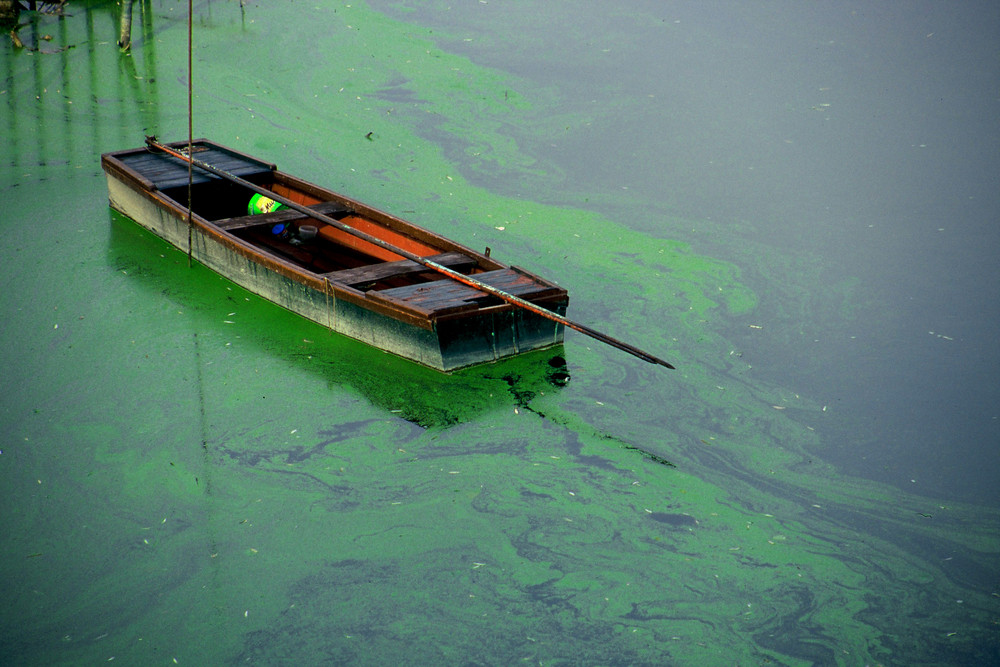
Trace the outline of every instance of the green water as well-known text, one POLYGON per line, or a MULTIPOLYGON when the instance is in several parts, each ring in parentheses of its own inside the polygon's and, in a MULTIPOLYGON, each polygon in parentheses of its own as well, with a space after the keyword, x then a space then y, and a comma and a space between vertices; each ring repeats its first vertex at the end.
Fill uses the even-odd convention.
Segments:
POLYGON ((185 3, 146 2, 130 56, 118 53, 113 4, 72 2, 71 18, 32 16, 20 36, 30 50, 3 46, 2 345, 0 571, 6 598, 0 617, 0 654, 8 664, 588 664, 975 664, 998 656, 997 514, 844 475, 814 456, 827 407, 791 389, 757 382, 724 332, 753 323, 758 297, 741 280, 741 267, 695 252, 689 245, 579 207, 549 206, 480 185, 486 171, 551 181, 499 128, 545 116, 550 93, 442 50, 431 33, 372 11, 359 2, 287 7, 221 2, 199 3, 195 28, 195 132, 278 163, 282 169, 345 192, 556 280, 571 290, 571 316, 674 361, 677 372, 653 367, 571 332, 563 349, 444 376, 331 334, 228 283, 109 210, 98 154, 141 144, 143 132, 174 141, 187 135, 185 3), (466 137, 468 161, 455 157, 455 137, 466 137), (555 354, 564 357, 572 380, 561 383, 555 354))

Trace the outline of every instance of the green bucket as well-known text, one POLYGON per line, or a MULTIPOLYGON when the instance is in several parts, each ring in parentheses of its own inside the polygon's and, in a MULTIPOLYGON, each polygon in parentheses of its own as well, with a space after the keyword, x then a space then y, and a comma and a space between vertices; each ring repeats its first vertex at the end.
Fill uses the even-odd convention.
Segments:
POLYGON ((288 207, 268 197, 262 195, 258 193, 253 195, 248 204, 248 213, 251 215, 274 212, 288 207))

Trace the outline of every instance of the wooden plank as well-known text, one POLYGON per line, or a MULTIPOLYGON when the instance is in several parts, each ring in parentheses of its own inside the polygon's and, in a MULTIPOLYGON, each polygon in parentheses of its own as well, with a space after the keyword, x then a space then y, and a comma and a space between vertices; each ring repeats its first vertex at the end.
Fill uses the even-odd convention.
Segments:
MULTIPOLYGON (((305 220, 310 219, 299 212, 291 209, 286 209, 270 213, 242 216, 213 221, 214 225, 222 229, 229 231, 262 225, 269 225, 296 220, 305 220)), ((338 202, 324 202, 308 206, 318 213, 336 218, 338 215, 351 213, 349 209, 338 202)))
MULTIPOLYGON (((320 275, 335 283, 351 286, 361 285, 403 276, 432 271, 425 266, 410 260, 393 261, 326 273, 320 275)), ((427 259, 456 270, 469 269, 477 265, 475 260, 461 253, 444 253, 427 257, 427 259)))
MULTIPOLYGON (((450 280, 441 280, 428 283, 377 291, 366 292, 367 298, 391 307, 415 312, 429 318, 504 303, 499 299, 469 286, 450 280)), ((474 275, 477 280, 527 300, 539 300, 560 294, 562 289, 552 286, 538 283, 529 276, 514 269, 502 269, 474 275)))

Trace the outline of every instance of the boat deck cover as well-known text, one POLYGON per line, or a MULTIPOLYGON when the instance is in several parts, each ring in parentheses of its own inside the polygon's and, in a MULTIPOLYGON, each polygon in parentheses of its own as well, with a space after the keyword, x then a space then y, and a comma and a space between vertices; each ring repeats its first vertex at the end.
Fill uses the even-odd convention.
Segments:
MULTIPOLYGON (((153 183, 155 188, 161 190, 187 185, 189 178, 189 168, 186 162, 163 153, 145 150, 118 157, 121 162, 127 167, 137 172, 153 183)), ((272 171, 272 165, 228 150, 220 146, 195 142, 193 149, 194 158, 244 179, 272 171)), ((222 180, 218 177, 196 168, 192 174, 194 184, 222 180)))

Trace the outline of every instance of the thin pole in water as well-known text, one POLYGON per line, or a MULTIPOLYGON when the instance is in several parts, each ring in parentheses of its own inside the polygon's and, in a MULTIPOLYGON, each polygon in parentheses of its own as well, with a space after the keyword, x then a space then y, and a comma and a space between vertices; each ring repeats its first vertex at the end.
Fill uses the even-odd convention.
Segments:
MULTIPOLYGON (((188 112, 188 155, 192 155, 193 143, 193 16, 193 0, 189 0, 188 5, 188 112)), ((187 213, 188 231, 188 263, 190 268, 192 264, 193 224, 192 198, 193 184, 193 164, 189 159, 188 164, 188 209, 187 213)))

